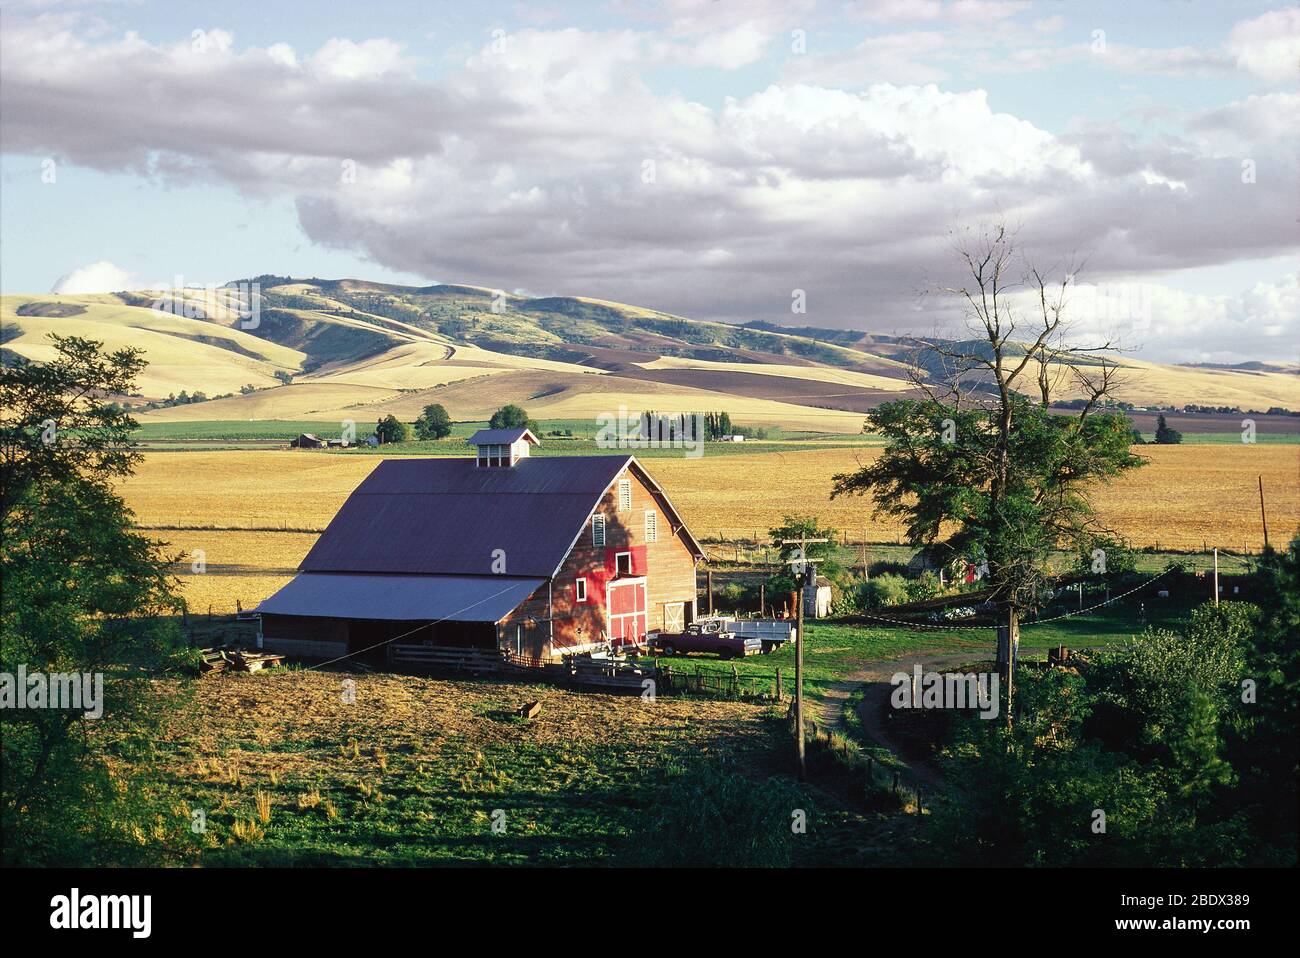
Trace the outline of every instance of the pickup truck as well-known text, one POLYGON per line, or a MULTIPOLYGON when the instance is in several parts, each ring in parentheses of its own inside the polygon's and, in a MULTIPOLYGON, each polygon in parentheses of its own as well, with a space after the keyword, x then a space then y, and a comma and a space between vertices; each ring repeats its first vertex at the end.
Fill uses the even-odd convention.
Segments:
POLYGON ((785 643, 794 641, 796 634, 796 624, 790 620, 740 618, 723 615, 700 618, 692 623, 692 627, 698 625, 703 632, 728 632, 741 636, 758 638, 761 642, 763 654, 770 653, 785 643))
POLYGON ((652 636, 650 641, 651 651, 669 656, 700 652, 714 653, 724 659, 761 654, 763 650, 762 642, 758 637, 740 635, 727 631, 710 631, 696 623, 691 623, 683 633, 659 633, 652 636))

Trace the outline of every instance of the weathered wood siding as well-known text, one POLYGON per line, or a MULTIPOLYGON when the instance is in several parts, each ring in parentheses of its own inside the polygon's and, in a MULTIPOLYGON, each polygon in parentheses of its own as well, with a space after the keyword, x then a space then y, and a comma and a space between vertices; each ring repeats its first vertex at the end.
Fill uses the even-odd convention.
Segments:
POLYGON ((693 619, 696 594, 696 560, 680 531, 672 526, 664 502, 642 481, 635 468, 626 469, 618 478, 630 480, 631 503, 628 509, 619 509, 619 484, 616 480, 595 511, 605 518, 605 546, 594 546, 591 522, 586 524, 552 584, 553 610, 553 643, 548 645, 546 585, 502 622, 499 631, 502 646, 515 650, 520 635, 515 629, 523 627, 525 654, 540 656, 557 654, 566 648, 600 642, 607 636, 605 584, 616 576, 617 553, 631 552, 631 574, 647 577, 647 629, 654 630, 663 628, 665 603, 685 602, 685 621, 693 619), (653 543, 646 540, 646 510, 656 511, 658 535, 653 543), (586 601, 576 600, 576 579, 586 578, 586 601))
POLYGON ((273 615, 268 614, 261 617, 262 643, 263 650, 311 660, 323 660, 347 654, 348 650, 348 621, 343 619, 273 615))

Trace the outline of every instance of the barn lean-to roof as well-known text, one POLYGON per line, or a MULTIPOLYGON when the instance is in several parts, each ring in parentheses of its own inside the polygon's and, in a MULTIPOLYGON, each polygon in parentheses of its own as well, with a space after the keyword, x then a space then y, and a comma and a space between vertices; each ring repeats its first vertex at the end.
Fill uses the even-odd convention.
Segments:
POLYGON ((257 611, 263 614, 401 621, 498 622, 517 607, 544 583, 544 579, 498 576, 440 576, 433 580, 426 576, 357 574, 353 573, 301 573, 260 605, 257 611), (437 588, 428 587, 436 580, 437 588))
POLYGON ((474 459, 428 458, 383 461, 354 491, 299 566, 300 573, 349 573, 427 575, 491 575, 503 571, 495 550, 503 550, 504 575, 550 578, 558 571, 602 497, 628 465, 662 497, 675 531, 683 535, 695 555, 703 553, 659 488, 632 456, 530 457, 509 468, 480 468, 474 459))

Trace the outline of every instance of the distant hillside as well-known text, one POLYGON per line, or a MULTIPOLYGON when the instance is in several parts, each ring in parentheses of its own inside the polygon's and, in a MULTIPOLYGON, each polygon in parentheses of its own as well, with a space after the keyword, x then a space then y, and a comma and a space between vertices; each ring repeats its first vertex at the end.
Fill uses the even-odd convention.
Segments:
POLYGON ((1276 372, 1300 375, 1300 364, 1292 363, 1253 361, 1234 364, 1206 363, 1188 363, 1180 365, 1192 368, 1202 368, 1226 370, 1256 372, 1276 372))
MULTIPOLYGON (((175 395, 201 393, 207 401, 167 406, 141 414, 146 421, 278 419, 371 421, 389 412, 411 420, 427 402, 441 402, 457 420, 483 419, 505 402, 519 402, 538 418, 589 419, 606 412, 727 410, 737 423, 844 433, 860 431, 863 411, 911 391, 906 371, 911 349, 900 338, 861 331, 699 321, 625 304, 580 297, 523 297, 460 284, 411 287, 367 282, 261 276, 261 313, 256 326, 241 320, 236 290, 188 291, 155 310, 157 293, 139 292, 82 296, 8 295, 0 298, 0 338, 4 351, 34 359, 49 357, 48 332, 70 333, 144 349, 150 362, 134 403, 166 401, 175 395)), ((1239 367, 1163 366, 1125 357, 1126 383, 1121 397, 1139 406, 1198 404, 1259 409, 1275 406, 1300 409, 1300 379, 1283 363, 1251 363, 1239 367)))

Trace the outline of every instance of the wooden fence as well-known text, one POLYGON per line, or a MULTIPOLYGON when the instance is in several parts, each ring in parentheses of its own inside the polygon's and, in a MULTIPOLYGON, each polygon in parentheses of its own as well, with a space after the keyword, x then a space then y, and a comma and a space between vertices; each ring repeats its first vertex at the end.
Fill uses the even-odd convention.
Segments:
POLYGON ((257 623, 256 619, 242 619, 233 614, 224 615, 220 614, 196 615, 185 612, 181 619, 181 629, 189 648, 208 648, 229 645, 239 645, 250 649, 256 645, 257 623))
POLYGON ((706 695, 738 699, 754 699, 764 701, 782 701, 780 669, 773 676, 757 675, 740 675, 733 666, 730 674, 711 670, 703 670, 697 667, 692 671, 674 668, 669 665, 659 668, 659 689, 668 694, 683 694, 706 695))

